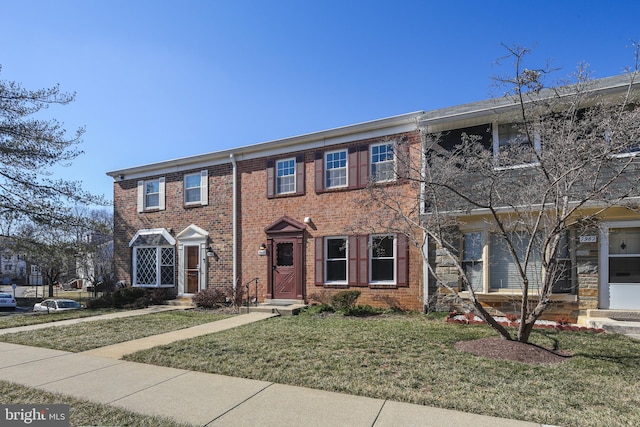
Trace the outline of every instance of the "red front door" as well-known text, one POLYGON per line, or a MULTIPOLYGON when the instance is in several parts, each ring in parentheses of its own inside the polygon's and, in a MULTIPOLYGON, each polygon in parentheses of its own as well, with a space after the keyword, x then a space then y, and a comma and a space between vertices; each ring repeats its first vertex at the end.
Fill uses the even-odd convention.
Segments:
POLYGON ((301 261, 298 253, 297 255, 295 240, 278 239, 274 239, 273 244, 272 257, 273 299, 296 299, 296 285, 297 281, 296 270, 297 272, 296 264, 301 261))

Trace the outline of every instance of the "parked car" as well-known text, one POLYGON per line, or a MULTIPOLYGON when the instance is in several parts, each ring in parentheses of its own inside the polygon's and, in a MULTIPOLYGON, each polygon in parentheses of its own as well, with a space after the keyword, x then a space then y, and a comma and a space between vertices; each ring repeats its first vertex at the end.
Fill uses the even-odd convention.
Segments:
POLYGON ((76 309, 80 309, 81 305, 77 301, 66 299, 48 299, 34 305, 33 310, 35 312, 57 312, 76 309))
POLYGON ((15 299, 12 294, 2 292, 4 293, 0 293, 0 309, 6 309, 15 310, 17 305, 15 299))

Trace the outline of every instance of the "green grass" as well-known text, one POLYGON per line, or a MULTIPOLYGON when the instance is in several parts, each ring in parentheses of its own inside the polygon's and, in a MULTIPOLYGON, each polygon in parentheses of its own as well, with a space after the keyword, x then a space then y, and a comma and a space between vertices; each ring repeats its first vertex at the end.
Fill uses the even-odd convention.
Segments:
MULTIPOLYGON (((171 311, 118 319, 106 320, 99 320, 66 326, 48 328, 31 331, 0 335, 0 341, 18 344, 44 347, 67 351, 78 352, 145 337, 185 328, 222 319, 230 315, 199 311, 192 311, 176 310, 171 311)), ((52 314, 45 316, 36 316, 50 318, 60 314, 52 314)))
POLYGON ((0 381, 0 401, 4 404, 69 404, 69 423, 70 427, 81 426, 95 426, 99 425, 106 426, 155 427, 157 426, 172 427, 188 426, 188 424, 177 423, 167 418, 141 415, 132 412, 106 405, 75 399, 61 394, 51 393, 28 387, 3 381, 0 381))
MULTIPOLYGON (((127 360, 273 382, 459 410, 475 413, 563 426, 640 426, 640 342, 620 335, 549 331, 535 331, 531 339, 538 344, 570 351, 575 355, 561 364, 532 366, 517 362, 491 360, 458 351, 454 346, 455 342, 497 335, 486 326, 446 324, 439 316, 407 315, 386 315, 364 318, 303 314, 299 316, 277 318, 128 355, 127 360)), ((117 320, 91 322, 67 327, 50 328, 27 333, 0 336, 0 340, 29 345, 36 343, 63 350, 79 351, 182 328, 224 317, 223 315, 194 311, 175 311, 117 320)))
POLYGON ((530 366, 519 362, 490 360, 461 352, 454 348, 454 342, 496 335, 486 326, 453 325, 419 316, 387 316, 363 319, 338 316, 301 316, 274 319, 129 355, 124 359, 198 371, 250 378, 326 390, 453 409, 476 413, 564 426, 640 425, 640 343, 620 335, 547 331, 534 333, 533 340, 550 347, 556 340, 561 348, 572 352, 576 355, 559 365, 530 366))

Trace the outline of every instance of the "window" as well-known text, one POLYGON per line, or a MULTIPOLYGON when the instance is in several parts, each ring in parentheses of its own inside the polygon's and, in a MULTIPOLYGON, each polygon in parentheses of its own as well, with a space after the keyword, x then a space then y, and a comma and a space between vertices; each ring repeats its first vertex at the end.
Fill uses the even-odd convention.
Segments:
POLYGON ((327 237, 325 240, 325 248, 326 252, 325 257, 325 283, 347 283, 347 239, 343 237, 327 237))
MULTIPOLYGON (((510 251, 503 237, 497 234, 490 234, 490 272, 491 288, 500 289, 522 290, 522 280, 519 274, 516 262, 510 251)), ((534 290, 540 287, 541 283, 542 262, 541 257, 541 245, 540 236, 536 235, 528 263, 526 273, 529 283, 529 289, 534 290)), ((524 263, 525 253, 528 245, 531 238, 530 234, 526 232, 513 232, 510 237, 513 243, 515 251, 520 262, 524 263)))
POLYGON ((327 152, 325 155, 325 188, 332 188, 347 187, 347 150, 341 150, 339 151, 327 152))
POLYGON ((295 183, 295 170, 296 172, 295 163, 295 159, 287 159, 285 160, 280 160, 276 162, 276 194, 294 193, 296 188, 295 183))
POLYGON ((483 280, 482 276, 483 268, 482 260, 483 244, 483 239, 482 232, 469 232, 463 234, 462 250, 463 256, 463 268, 468 280, 474 291, 478 292, 483 290, 483 280))
POLYGON ((138 181, 138 198, 137 202, 138 206, 138 212, 143 212, 146 210, 165 210, 165 177, 161 177, 156 179, 142 181, 138 181))
POLYGON ((354 287, 380 286, 385 287, 392 285, 398 287, 408 287, 408 259, 409 253, 407 236, 403 234, 393 235, 384 235, 351 235, 344 237, 318 237, 314 238, 315 252, 315 282, 316 286, 335 285, 354 287))
POLYGON ((636 227, 630 228, 609 228, 609 283, 640 283, 640 228, 636 227))
POLYGON ((199 173, 184 175, 184 201, 185 205, 204 205, 208 204, 208 174, 207 170, 204 170, 199 173))
POLYGON ((134 286, 174 286, 175 282, 175 251, 173 247, 134 247, 134 253, 133 257, 134 263, 134 286))
POLYGON ((371 159, 370 163, 371 167, 371 171, 370 175, 373 182, 381 182, 392 181, 396 179, 394 148, 394 143, 383 143, 381 144, 375 144, 371 145, 370 150, 371 159))
POLYGON ((294 158, 290 158, 278 160, 267 160, 266 164, 267 198, 286 197, 304 195, 305 189, 305 155, 299 155, 294 158))
POLYGON ((159 180, 154 180, 150 181, 145 181, 145 208, 155 208, 159 207, 159 197, 160 193, 159 188, 159 180))
MULTIPOLYGON (((462 266, 469 281, 475 292, 502 290, 521 291, 522 287, 522 282, 516 261, 512 255, 504 238, 499 234, 489 233, 478 231, 470 231, 462 233, 461 240, 462 266)), ((571 251, 570 235, 568 231, 561 238, 555 257, 551 261, 547 271, 553 278, 552 293, 571 293, 573 289, 573 266, 570 255, 571 251)), ((529 290, 533 292, 539 289, 542 283, 542 233, 537 233, 532 248, 529 258, 526 272, 529 282, 529 290)), ((509 233, 517 256, 520 263, 524 262, 525 253, 531 238, 530 234, 523 231, 509 233)))
POLYGON ((387 282, 392 283, 395 281, 395 239, 393 235, 375 235, 370 237, 370 282, 373 283, 387 282))
POLYGON ((494 123, 493 127, 494 153, 497 166, 502 167, 507 167, 520 166, 532 164, 537 161, 535 152, 540 152, 541 148, 540 137, 538 131, 534 134, 533 139, 534 147, 529 146, 526 134, 519 124, 513 123, 500 124, 494 123))

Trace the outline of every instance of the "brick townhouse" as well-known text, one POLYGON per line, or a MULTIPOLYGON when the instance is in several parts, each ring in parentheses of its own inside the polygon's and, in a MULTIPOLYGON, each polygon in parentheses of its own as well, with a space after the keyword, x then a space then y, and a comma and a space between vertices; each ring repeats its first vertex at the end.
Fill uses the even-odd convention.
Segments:
MULTIPOLYGON (((390 305, 421 312, 437 294, 436 284, 423 261, 422 251, 403 233, 365 225, 368 213, 360 203, 369 196, 367 185, 392 186, 410 199, 419 199, 420 189, 404 179, 397 160, 405 152, 419 165, 422 151, 421 131, 444 133, 445 145, 464 133, 481 135, 487 150, 498 153, 507 142, 517 104, 505 99, 493 99, 426 112, 417 112, 249 146, 108 172, 114 181, 115 254, 118 278, 135 286, 171 288, 179 295, 189 296, 209 287, 249 286, 249 296, 261 302, 308 302, 349 288, 362 291, 358 303, 385 307, 390 305)), ((554 291, 550 316, 565 315, 573 320, 593 309, 623 309, 640 311, 640 215, 631 209, 613 206, 600 215, 598 226, 572 230, 567 237, 567 277, 554 291)), ((487 212, 465 211, 460 220, 460 253, 471 256, 473 280, 483 303, 499 313, 509 311, 518 292, 518 284, 511 281, 513 266, 501 255, 483 216, 487 212), (480 244, 464 248, 472 240, 480 244)), ((629 74, 595 81, 593 95, 617 97, 629 88, 629 74)), ((430 266, 455 285, 459 279, 433 248, 428 253, 430 266)))
POLYGON ((248 286, 250 297, 261 301, 308 301, 314 297, 325 297, 344 289, 356 289, 362 292, 358 303, 382 306, 392 305, 413 310, 423 310, 425 293, 420 251, 409 244, 406 236, 383 229, 364 228, 359 225, 367 212, 361 212, 359 201, 366 196, 367 184, 397 185, 411 193, 411 187, 397 176, 395 153, 420 143, 415 121, 422 111, 300 136, 197 156, 108 172, 114 180, 115 255, 118 278, 135 286, 172 288, 180 295, 188 296, 208 287, 248 286))

